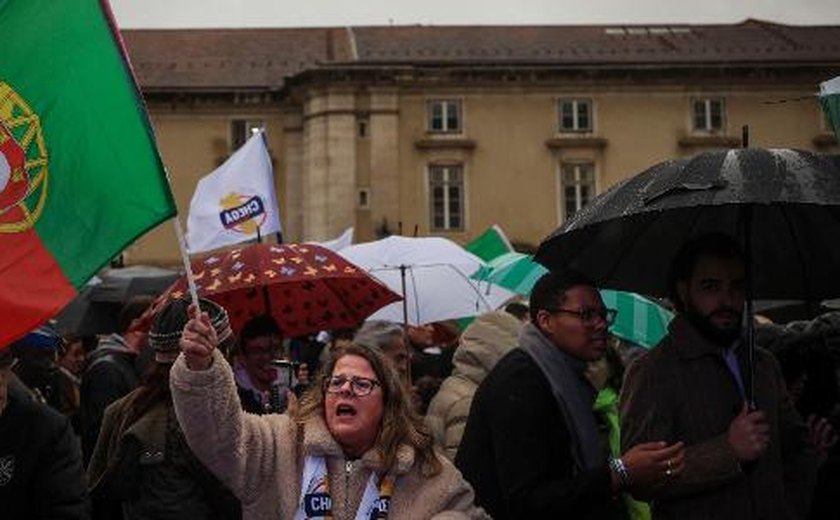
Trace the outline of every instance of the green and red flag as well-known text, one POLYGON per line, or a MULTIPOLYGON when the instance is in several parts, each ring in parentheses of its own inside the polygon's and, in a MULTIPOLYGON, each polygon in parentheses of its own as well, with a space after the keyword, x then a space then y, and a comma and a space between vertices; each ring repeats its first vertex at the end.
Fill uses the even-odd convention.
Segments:
POLYGON ((175 206, 146 113, 107 3, 93 0, 0 0, 0 34, 4 35, 0 63, 0 348, 54 316, 102 266, 152 227, 176 214, 175 206))

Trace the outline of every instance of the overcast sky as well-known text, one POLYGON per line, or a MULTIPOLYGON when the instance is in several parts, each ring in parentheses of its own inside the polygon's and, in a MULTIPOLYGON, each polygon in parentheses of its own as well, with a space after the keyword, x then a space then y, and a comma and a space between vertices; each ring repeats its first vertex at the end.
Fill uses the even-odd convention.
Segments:
POLYGON ((840 1, 834 0, 511 0, 504 1, 484 0, 162 0, 110 0, 119 25, 124 28, 243 27, 292 27, 315 26, 435 24, 439 25, 540 24, 697 23, 731 23, 753 18, 792 24, 840 24, 840 1))

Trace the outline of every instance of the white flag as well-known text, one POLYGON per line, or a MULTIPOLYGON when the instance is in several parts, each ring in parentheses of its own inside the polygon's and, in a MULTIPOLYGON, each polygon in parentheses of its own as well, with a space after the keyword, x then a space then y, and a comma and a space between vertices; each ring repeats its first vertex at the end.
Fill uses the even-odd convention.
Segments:
POLYGON ((331 250, 337 252, 352 245, 354 233, 354 228, 350 227, 343 232, 340 236, 334 239, 322 242, 310 242, 331 250))
POLYGON ((200 180, 191 202, 187 224, 187 242, 190 253, 201 252, 256 238, 258 229, 262 236, 281 231, 278 208, 271 164, 262 131, 255 134, 221 166, 200 180))

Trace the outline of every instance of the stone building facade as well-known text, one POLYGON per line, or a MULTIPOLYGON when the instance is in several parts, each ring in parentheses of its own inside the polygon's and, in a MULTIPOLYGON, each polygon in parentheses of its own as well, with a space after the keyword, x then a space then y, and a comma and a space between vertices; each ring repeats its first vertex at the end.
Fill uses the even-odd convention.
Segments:
MULTIPOLYGON (((597 193, 659 161, 715 148, 741 146, 743 126, 748 125, 751 146, 790 147, 838 154, 838 146, 819 109, 816 94, 820 82, 840 74, 840 26, 800 27, 749 20, 734 25, 481 27, 416 26, 291 29, 184 30, 131 30, 123 32, 184 220, 197 180, 217 166, 257 127, 264 127, 272 155, 286 241, 327 240, 354 225, 358 242, 391 233, 439 235, 465 242, 491 225, 499 223, 515 242, 533 246, 597 193)), ((176 264, 178 256, 171 225, 163 225, 138 241, 125 255, 129 263, 176 264)))

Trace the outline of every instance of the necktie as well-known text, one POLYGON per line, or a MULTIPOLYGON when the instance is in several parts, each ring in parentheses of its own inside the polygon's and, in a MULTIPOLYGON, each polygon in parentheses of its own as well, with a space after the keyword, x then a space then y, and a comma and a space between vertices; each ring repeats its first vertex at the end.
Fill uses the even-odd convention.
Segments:
POLYGON ((736 351, 737 344, 724 351, 723 356, 727 366, 735 381, 738 387, 741 397, 745 399, 745 390, 743 380, 741 374, 740 367, 736 351))

